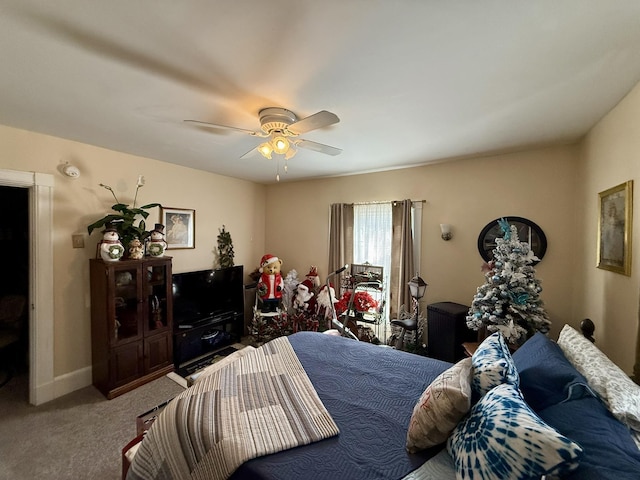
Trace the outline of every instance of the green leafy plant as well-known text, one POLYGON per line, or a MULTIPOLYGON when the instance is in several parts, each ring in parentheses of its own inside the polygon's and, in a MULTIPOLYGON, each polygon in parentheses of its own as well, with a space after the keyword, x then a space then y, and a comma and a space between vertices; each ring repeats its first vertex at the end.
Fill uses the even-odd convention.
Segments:
POLYGON ((103 184, 98 184, 102 187, 110 191, 117 203, 110 208, 117 213, 107 215, 88 226, 88 233, 91 234, 94 230, 111 224, 119 234, 121 242, 126 246, 136 237, 143 242, 151 234, 146 229, 145 219, 149 216, 149 212, 145 211, 162 205, 159 203, 151 203, 140 207, 136 207, 137 196, 139 189, 143 186, 145 181, 142 175, 138 177, 134 199, 132 206, 121 203, 110 186, 103 184), (141 217, 136 223, 137 217, 141 217))

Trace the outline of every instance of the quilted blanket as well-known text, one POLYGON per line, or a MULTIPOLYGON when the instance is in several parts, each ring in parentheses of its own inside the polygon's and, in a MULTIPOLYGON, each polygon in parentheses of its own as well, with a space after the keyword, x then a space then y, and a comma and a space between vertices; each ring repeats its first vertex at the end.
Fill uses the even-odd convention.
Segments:
POLYGON ((156 421, 142 442, 127 475, 127 480, 174 479, 223 479, 229 477, 244 461, 338 435, 338 428, 319 398, 287 338, 280 337, 245 355, 204 378, 172 400, 156 421))

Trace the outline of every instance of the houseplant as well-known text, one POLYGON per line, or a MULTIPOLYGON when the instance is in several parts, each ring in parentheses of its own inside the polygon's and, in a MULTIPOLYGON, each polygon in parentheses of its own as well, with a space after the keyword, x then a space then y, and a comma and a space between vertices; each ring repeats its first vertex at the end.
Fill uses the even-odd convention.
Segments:
POLYGON ((133 204, 131 206, 121 203, 110 186, 103 184, 98 184, 102 187, 110 191, 116 202, 111 208, 115 213, 108 214, 87 227, 89 235, 97 228, 105 227, 109 223, 115 228, 126 251, 130 243, 134 238, 138 238, 142 243, 151 233, 146 231, 145 219, 149 216, 148 208, 149 209, 161 206, 161 203, 151 203, 140 207, 136 207, 137 196, 139 190, 144 184, 144 178, 141 174, 138 178, 133 204))

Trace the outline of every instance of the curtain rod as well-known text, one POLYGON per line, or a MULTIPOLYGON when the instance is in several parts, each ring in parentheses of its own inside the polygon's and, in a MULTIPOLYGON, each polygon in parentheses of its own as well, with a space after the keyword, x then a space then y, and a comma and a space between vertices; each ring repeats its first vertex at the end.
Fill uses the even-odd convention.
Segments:
MULTIPOLYGON (((392 201, 382 201, 362 202, 356 202, 349 204, 345 204, 348 205, 366 205, 385 204, 398 202, 403 200, 394 200, 392 201)), ((426 200, 412 200, 413 203, 426 203, 426 200)))

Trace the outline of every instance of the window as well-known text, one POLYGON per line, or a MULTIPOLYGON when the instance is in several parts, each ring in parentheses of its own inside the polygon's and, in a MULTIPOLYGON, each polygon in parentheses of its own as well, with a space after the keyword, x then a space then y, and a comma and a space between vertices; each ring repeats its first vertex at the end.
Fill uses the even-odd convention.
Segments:
MULTIPOLYGON (((383 313, 386 318, 396 318, 401 309, 411 304, 407 283, 419 271, 420 259, 420 238, 422 211, 422 201, 401 200, 399 201, 364 204, 332 204, 330 210, 329 271, 336 270, 345 264, 353 263, 358 264, 367 262, 384 268, 384 286, 387 299, 383 313)), ((380 341, 385 341, 390 330, 388 320, 381 323, 374 332, 380 341)))
MULTIPOLYGON (((390 203, 368 204, 354 205, 353 246, 353 263, 358 264, 368 263, 372 265, 383 267, 384 277, 383 282, 385 298, 385 306, 389 306, 389 294, 391 263, 392 237, 392 209, 390 203)), ((381 324, 374 328, 374 332, 381 342, 386 342, 388 327, 388 307, 383 310, 384 315, 381 324)))

